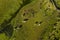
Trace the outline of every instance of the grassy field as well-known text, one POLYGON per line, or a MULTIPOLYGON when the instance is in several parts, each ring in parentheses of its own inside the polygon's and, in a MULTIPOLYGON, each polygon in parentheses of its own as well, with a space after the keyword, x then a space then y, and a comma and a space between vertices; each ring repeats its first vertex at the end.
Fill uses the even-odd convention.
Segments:
POLYGON ((58 0, 0 0, 0 40, 60 40, 60 1, 58 0))

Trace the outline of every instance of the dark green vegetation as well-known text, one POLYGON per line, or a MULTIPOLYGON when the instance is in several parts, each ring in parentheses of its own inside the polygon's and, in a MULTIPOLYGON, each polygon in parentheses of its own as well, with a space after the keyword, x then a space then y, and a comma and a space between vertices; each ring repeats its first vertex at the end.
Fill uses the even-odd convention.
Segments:
POLYGON ((0 40, 60 40, 60 1, 58 0, 0 0, 0 40))

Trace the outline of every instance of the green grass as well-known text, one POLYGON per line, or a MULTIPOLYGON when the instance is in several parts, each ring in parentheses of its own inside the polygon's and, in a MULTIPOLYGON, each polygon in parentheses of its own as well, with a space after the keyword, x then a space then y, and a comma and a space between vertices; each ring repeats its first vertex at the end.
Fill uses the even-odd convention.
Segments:
POLYGON ((1 5, 0 10, 1 10, 0 13, 0 25, 1 23, 0 28, 0 40, 60 40, 60 31, 59 33, 60 29, 60 13, 59 15, 60 11, 59 13, 60 10, 56 9, 55 5, 50 2, 50 0, 24 0, 26 1, 20 0, 8 0, 10 1, 7 0, 3 1, 5 0, 0 0, 0 7, 1 5))

